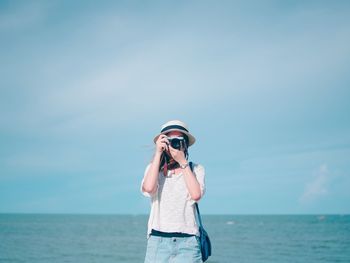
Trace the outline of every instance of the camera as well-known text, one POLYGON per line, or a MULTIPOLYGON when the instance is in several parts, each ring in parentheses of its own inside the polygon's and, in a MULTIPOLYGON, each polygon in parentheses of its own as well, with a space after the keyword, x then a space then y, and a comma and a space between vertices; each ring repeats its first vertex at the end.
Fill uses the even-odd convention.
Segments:
POLYGON ((185 138, 183 137, 167 137, 167 139, 168 139, 171 146, 176 149, 179 150, 182 148, 185 148, 185 138))

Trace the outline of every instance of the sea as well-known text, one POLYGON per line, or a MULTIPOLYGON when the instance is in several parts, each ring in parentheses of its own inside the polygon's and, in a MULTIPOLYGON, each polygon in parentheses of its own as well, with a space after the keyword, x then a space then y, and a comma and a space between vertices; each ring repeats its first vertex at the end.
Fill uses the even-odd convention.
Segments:
MULTIPOLYGON (((99 215, 77 214, 0 214, 0 263, 26 262, 31 263, 63 262, 86 263, 90 262, 103 263, 143 263, 146 250, 146 236, 148 215, 99 215)), ((350 262, 350 215, 202 215, 203 224, 210 237, 212 245, 212 256, 205 262, 212 263, 299 263, 350 262)))

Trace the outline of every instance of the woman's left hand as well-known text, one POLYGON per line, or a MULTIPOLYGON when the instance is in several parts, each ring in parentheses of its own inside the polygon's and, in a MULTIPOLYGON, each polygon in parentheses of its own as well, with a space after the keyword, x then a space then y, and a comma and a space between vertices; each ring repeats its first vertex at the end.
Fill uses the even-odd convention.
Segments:
POLYGON ((187 162, 185 156, 184 152, 182 150, 178 150, 174 148, 169 144, 169 151, 174 160, 180 164, 183 164, 187 162))

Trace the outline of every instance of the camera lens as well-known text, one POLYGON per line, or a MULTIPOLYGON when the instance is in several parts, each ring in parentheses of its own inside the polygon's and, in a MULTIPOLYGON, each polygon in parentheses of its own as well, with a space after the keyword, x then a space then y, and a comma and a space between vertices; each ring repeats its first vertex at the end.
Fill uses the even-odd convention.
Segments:
POLYGON ((174 139, 171 139, 170 143, 173 148, 180 150, 181 148, 181 140, 177 138, 172 138, 174 139))

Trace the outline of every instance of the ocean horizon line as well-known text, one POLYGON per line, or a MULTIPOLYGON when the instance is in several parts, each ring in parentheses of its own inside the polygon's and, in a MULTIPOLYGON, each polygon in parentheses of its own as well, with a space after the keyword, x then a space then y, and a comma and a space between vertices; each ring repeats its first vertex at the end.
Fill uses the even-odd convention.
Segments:
MULTIPOLYGON (((349 216, 350 214, 350 213, 263 213, 239 213, 235 214, 223 213, 201 213, 201 215, 208 216, 349 216)), ((136 214, 134 213, 82 213, 76 212, 78 213, 64 212, 0 212, 0 215, 94 215, 99 216, 97 215, 104 216, 149 216, 149 214, 145 213, 136 214)))

